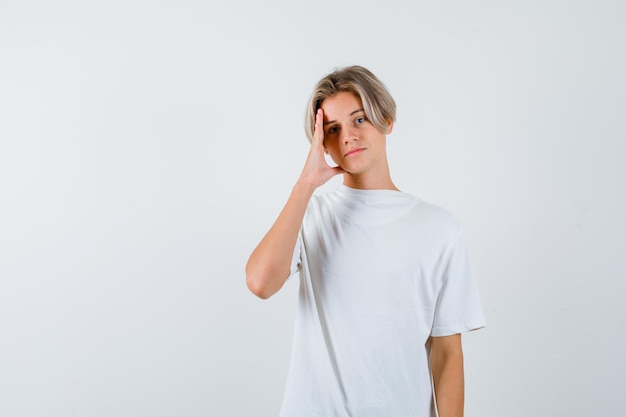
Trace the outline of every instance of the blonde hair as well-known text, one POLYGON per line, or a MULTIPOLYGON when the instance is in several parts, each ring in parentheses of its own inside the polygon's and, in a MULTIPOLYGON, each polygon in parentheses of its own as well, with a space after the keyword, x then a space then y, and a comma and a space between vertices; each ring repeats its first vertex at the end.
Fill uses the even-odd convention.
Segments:
POLYGON ((372 72, 361 66, 348 66, 336 70, 322 78, 317 84, 312 94, 307 107, 304 126, 308 140, 312 141, 315 124, 316 113, 325 99, 333 96, 340 92, 349 92, 360 98, 363 105, 363 109, 368 119, 380 132, 387 133, 390 122, 394 122, 396 118, 396 103, 386 87, 372 72))

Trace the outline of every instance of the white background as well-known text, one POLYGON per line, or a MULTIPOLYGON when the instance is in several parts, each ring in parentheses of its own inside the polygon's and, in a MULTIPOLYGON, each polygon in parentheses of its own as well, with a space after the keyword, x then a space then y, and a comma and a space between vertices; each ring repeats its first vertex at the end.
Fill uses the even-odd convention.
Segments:
POLYGON ((280 406, 289 357, 298 281, 290 281, 281 292, 266 302, 255 298, 244 286, 244 266, 249 254, 277 215, 300 171, 309 146, 301 127, 305 105, 316 80, 339 65, 358 64, 368 67, 387 84, 399 105, 398 120, 388 143, 393 180, 402 189, 453 211, 465 228, 489 326, 464 337, 467 386, 466 416, 622 416, 625 408, 626 290, 625 152, 626 128, 626 5, 620 1, 252 1, 176 1, 38 2, 0 1, 0 416, 275 416, 280 406))

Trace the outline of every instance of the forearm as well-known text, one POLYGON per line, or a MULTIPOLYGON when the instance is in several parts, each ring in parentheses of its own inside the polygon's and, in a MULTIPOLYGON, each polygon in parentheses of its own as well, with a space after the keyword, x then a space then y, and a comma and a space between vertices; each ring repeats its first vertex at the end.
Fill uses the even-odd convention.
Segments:
POLYGON ((316 187, 305 181, 300 180, 294 187, 286 204, 273 225, 252 253, 246 266, 246 281, 249 288, 253 293, 261 298, 268 298, 280 289, 288 277, 294 249, 307 205, 316 187))
POLYGON ((280 289, 289 275, 290 266, 298 235, 308 203, 315 189, 326 182, 335 175, 345 172, 339 167, 331 167, 325 162, 324 151, 323 111, 319 109, 316 114, 315 129, 310 150, 303 170, 286 204, 273 225, 251 255, 246 267, 246 281, 249 288, 252 292, 261 298, 268 298, 280 289))
POLYGON ((463 354, 459 343, 459 348, 444 350, 435 348, 431 353, 431 367, 438 413, 439 417, 462 417, 464 409, 464 383, 463 354))

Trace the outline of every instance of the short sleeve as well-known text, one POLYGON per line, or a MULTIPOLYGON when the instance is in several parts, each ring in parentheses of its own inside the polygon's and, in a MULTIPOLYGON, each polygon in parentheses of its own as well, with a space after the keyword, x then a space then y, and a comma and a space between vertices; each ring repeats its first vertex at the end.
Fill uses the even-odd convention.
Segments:
POLYGON ((465 243, 463 233, 459 233, 456 240, 449 249, 446 263, 444 267, 441 287, 436 302, 431 336, 446 336, 478 329, 486 325, 477 284, 470 264, 467 247, 465 243))
POLYGON ((291 262, 290 267, 289 277, 293 276, 296 273, 300 270, 302 261, 302 253, 303 243, 301 234, 301 230, 298 235, 291 262))

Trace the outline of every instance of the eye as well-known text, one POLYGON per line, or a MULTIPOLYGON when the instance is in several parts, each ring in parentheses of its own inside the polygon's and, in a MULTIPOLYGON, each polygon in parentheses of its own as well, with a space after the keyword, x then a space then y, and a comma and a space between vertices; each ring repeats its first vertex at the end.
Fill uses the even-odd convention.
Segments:
POLYGON ((359 117, 355 119, 354 124, 357 125, 364 123, 366 120, 366 118, 364 117, 359 117))
POLYGON ((331 126, 329 129, 328 127, 327 134, 331 134, 339 132, 338 131, 338 127, 336 126, 331 126))

